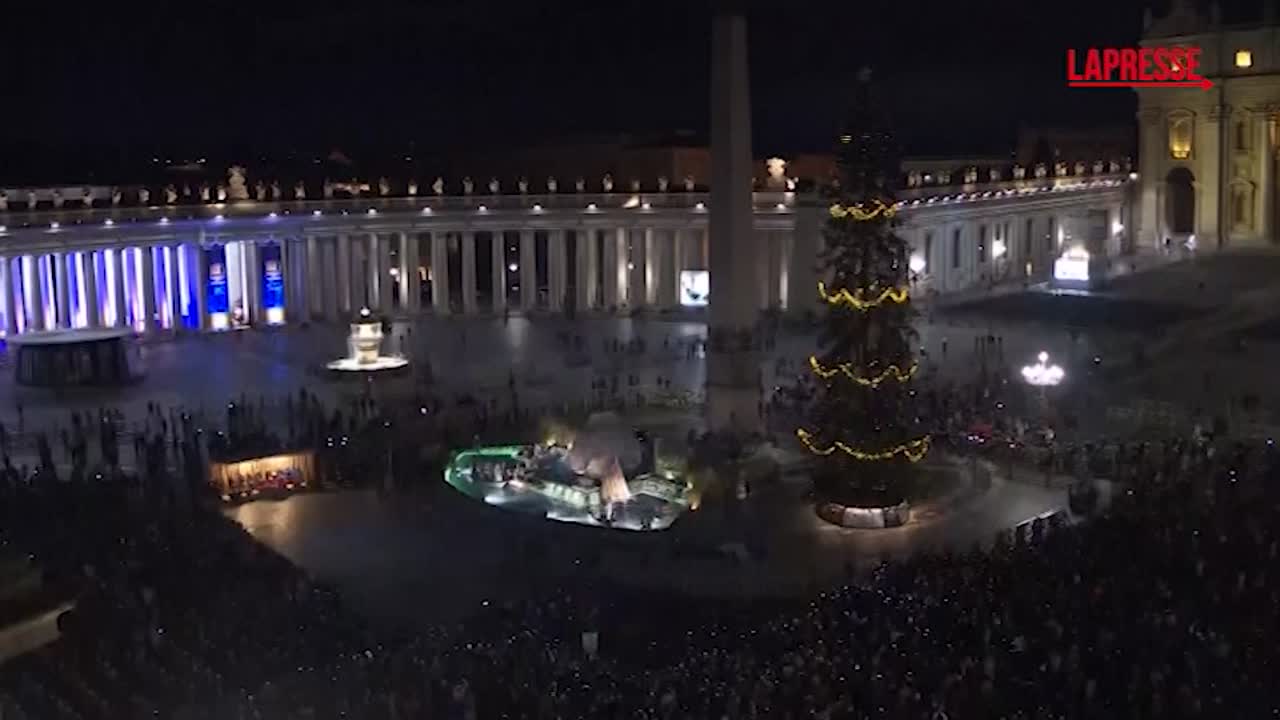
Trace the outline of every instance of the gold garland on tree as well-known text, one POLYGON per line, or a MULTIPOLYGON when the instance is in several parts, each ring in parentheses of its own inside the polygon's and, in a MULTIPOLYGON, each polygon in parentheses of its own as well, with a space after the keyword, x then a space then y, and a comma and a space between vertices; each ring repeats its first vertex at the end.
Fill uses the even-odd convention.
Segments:
POLYGON ((874 285, 867 289, 857 289, 851 293, 848 289, 841 289, 835 292, 828 292, 825 282, 819 280, 818 285, 819 296, 827 303, 833 305, 847 304, 860 311, 865 311, 876 307, 887 302, 898 304, 906 303, 909 298, 909 287, 890 287, 882 289, 876 297, 867 298, 877 290, 874 285))
POLYGON ((877 461, 891 459, 902 454, 907 460, 913 463, 919 462, 928 452, 931 442, 930 436, 926 435, 890 448, 877 451, 868 451, 854 448, 840 441, 836 441, 825 448, 818 448, 813 441, 813 434, 804 428, 799 428, 796 432, 797 436, 809 451, 817 455, 828 456, 834 453, 838 450, 855 459, 863 461, 877 461))
MULTIPOLYGON (((809 451, 820 456, 828 456, 839 451, 857 460, 866 461, 888 460, 902 454, 911 463, 919 462, 928 452, 931 442, 930 436, 926 435, 890 448, 876 451, 862 450, 837 441, 822 449, 813 443, 813 433, 803 428, 797 428, 796 435, 809 451)), ((846 304, 860 311, 866 311, 888 302, 899 304, 909 301, 908 287, 888 287, 869 299, 876 287, 849 292, 848 288, 829 293, 824 282, 818 281, 819 296, 830 305, 846 304)), ((876 376, 860 375, 852 364, 847 363, 831 368, 824 368, 814 356, 810 356, 811 369, 824 380, 841 372, 858 384, 875 388, 892 376, 901 383, 909 380, 919 368, 915 362, 905 371, 896 365, 891 365, 876 376)), ((833 204, 831 211, 833 218, 851 215, 857 219, 869 219, 864 211, 859 210, 861 215, 850 213, 848 209, 833 204)), ((879 208, 875 212, 886 212, 891 215, 894 209, 878 201, 879 208)))
POLYGON ((856 205, 844 206, 837 203, 830 206, 829 211, 831 217, 836 219, 851 218, 857 221, 870 221, 882 218, 891 218, 896 215, 897 209, 895 205, 888 204, 878 199, 874 199, 868 202, 856 205))
POLYGON ((873 388, 877 387, 891 377, 901 383, 905 383, 914 376, 918 369, 918 363, 912 363, 905 371, 896 365, 890 365, 882 372, 876 375, 862 375, 857 372, 855 366, 851 363, 843 363, 837 366, 829 368, 822 366, 815 356, 809 356, 810 366, 814 373, 823 379, 829 379, 837 374, 841 373, 860 385, 873 388))

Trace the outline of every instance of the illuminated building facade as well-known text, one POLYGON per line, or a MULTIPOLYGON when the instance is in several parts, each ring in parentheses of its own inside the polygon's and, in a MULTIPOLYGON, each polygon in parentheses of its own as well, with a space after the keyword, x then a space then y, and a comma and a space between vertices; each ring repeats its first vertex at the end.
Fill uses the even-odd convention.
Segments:
MULTIPOLYGON (((439 194, 377 193, 319 198, 155 203, 138 188, 80 187, 0 190, 0 310, 5 334, 67 328, 129 327, 138 332, 215 330, 314 321, 344 322, 363 307, 391 316, 488 313, 666 309, 705 304, 710 195, 675 184, 604 189, 598 181, 580 191, 572 184, 484 194, 443 187, 439 194)), ((1129 174, 1117 164, 1096 164, 1081 173, 1014 179, 1018 169, 982 170, 984 180, 962 177, 911 185, 900 190, 902 231, 911 241, 920 288, 952 293, 1002 279, 1047 279, 1063 246, 1093 227, 1108 228, 1089 251, 1099 257, 1122 253, 1129 174)), ((820 195, 787 190, 784 186, 751 194, 752 236, 740 250, 760 268, 755 296, 743 300, 761 309, 806 310, 815 302, 817 256, 827 210, 820 195)))
POLYGON ((1203 16, 1187 0, 1176 0, 1168 14, 1146 24, 1143 47, 1200 47, 1199 73, 1212 81, 1211 89, 1154 87, 1138 89, 1141 185, 1136 239, 1142 248, 1187 247, 1202 249, 1272 246, 1280 240, 1277 234, 1277 120, 1280 116, 1280 27, 1273 2, 1266 3, 1267 13, 1261 22, 1244 26, 1224 26, 1215 10, 1203 16))

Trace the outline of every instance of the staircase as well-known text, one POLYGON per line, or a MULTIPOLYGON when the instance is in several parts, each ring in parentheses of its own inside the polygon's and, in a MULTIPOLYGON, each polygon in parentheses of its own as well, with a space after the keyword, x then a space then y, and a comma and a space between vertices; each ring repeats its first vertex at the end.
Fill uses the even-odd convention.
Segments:
POLYGON ((1114 378, 1122 382, 1140 381, 1154 364, 1198 348, 1203 348, 1233 334, 1258 325, 1280 315, 1280 286, 1259 288, 1241 293, 1220 308, 1177 324, 1164 331, 1154 342, 1144 348, 1147 368, 1135 367, 1132 360, 1110 368, 1114 378))
POLYGON ((1280 286, 1259 288, 1239 294, 1226 305, 1206 314, 1190 319, 1171 328, 1149 349, 1149 357, 1164 357, 1193 345, 1202 346, 1212 341, 1257 325, 1280 314, 1280 286))

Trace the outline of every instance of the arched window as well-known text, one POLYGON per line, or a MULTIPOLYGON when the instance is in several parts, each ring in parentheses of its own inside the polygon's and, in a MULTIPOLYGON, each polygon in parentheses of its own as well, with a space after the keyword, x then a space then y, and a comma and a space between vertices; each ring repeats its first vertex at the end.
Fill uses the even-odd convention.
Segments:
POLYGON ((1193 140, 1194 122, 1193 116, 1189 113, 1182 111, 1170 115, 1168 119, 1168 143, 1170 155, 1173 159, 1182 160, 1190 158, 1193 150, 1193 140))

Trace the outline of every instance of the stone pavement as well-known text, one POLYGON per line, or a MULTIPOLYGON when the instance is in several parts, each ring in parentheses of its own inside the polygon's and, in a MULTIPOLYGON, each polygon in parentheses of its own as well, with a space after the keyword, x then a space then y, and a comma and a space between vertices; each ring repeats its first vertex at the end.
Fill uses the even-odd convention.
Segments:
POLYGON ((802 483, 782 483, 756 491, 737 515, 708 508, 682 518, 669 532, 637 533, 545 521, 473 501, 439 482, 416 492, 385 497, 368 491, 305 494, 274 502, 261 501, 226 509, 228 515, 321 581, 335 583, 362 611, 395 624, 451 622, 466 616, 481 604, 522 597, 532 589, 571 578, 583 563, 598 563, 607 575, 622 583, 704 595, 745 594, 782 595, 835 583, 851 568, 863 569, 885 558, 945 547, 962 550, 993 540, 996 532, 1066 505, 1065 490, 1008 481, 996 473, 988 490, 951 495, 943 512, 924 510, 905 527, 883 530, 848 530, 818 520, 802 483), (742 562, 725 545, 750 544, 752 535, 767 541, 767 553, 742 562))
MULTIPOLYGON (((677 343, 704 336, 706 325, 693 319, 667 320, 593 316, 570 321, 548 318, 424 318, 412 324, 398 322, 385 344, 389 350, 403 349, 418 369, 430 365, 438 391, 505 394, 509 375, 515 373, 524 407, 548 406, 589 394, 592 380, 618 378, 623 389, 629 374, 637 375, 641 389, 654 389, 659 376, 669 379, 676 391, 700 392, 705 380, 703 359, 690 359, 677 343), (566 331, 582 336, 590 357, 587 365, 573 364, 556 336, 566 331), (602 347, 605 339, 627 340, 644 337, 650 351, 643 356, 607 354, 602 347)), ((16 428, 19 402, 28 428, 66 425, 69 411, 109 406, 120 408, 132 419, 141 416, 147 403, 219 412, 228 399, 239 396, 276 398, 304 387, 325 399, 334 400, 359 392, 359 382, 340 382, 315 371, 325 362, 346 353, 346 326, 315 324, 305 328, 254 330, 155 341, 144 345, 148 376, 133 387, 114 390, 50 390, 15 387, 8 367, 0 367, 0 419, 11 432, 16 428)), ((1004 307, 1021 299, 1007 296, 994 305, 936 313, 918 326, 925 367, 940 377, 960 382, 972 380, 985 360, 988 368, 1005 367, 1014 374, 1043 350, 1066 369, 1066 382, 1052 395, 1055 402, 1077 403, 1083 418, 1103 417, 1105 406, 1085 404, 1115 401, 1093 381, 1095 356, 1105 365, 1129 353, 1139 337, 1103 325, 1072 330, 1047 321, 1008 316, 1004 307), (999 336, 1001 352, 978 353, 975 338, 999 336)), ((1217 355, 1180 358, 1166 367, 1181 374, 1156 386, 1131 390, 1138 395, 1169 396, 1186 404, 1203 405, 1206 397, 1184 378, 1224 361, 1217 355)), ((767 388, 774 385, 775 358, 790 358, 799 369, 813 348, 813 335, 783 332, 773 353, 766 353, 761 364, 767 388)), ((1223 379, 1242 385, 1260 376, 1255 369, 1221 374, 1223 379)), ((375 383, 375 388, 412 387, 413 379, 375 383)), ((1259 351, 1248 358, 1272 358, 1259 351)))
MULTIPOLYGON (((879 531, 844 530, 816 519, 802 482, 761 490, 748 502, 750 527, 767 539, 768 553, 741 564, 694 528, 643 535, 520 518, 459 496, 443 483, 426 482, 422 492, 385 499, 368 492, 321 493, 247 504, 226 511, 260 538, 322 579, 338 583, 356 603, 392 620, 446 620, 463 616, 480 603, 525 592, 537 584, 571 576, 585 559, 595 557, 616 577, 643 584, 658 583, 690 592, 776 592, 833 580, 849 566, 942 545, 964 548, 1066 502, 1064 489, 996 478, 989 489, 939 513, 924 512, 908 527, 879 531), (536 561, 527 551, 543 548, 536 561)), ((419 368, 430 363, 438 392, 505 393, 510 375, 515 374, 524 407, 549 406, 588 394, 592 380, 637 375, 642 387, 653 387, 660 375, 677 388, 699 390, 704 382, 703 361, 676 346, 703 335, 706 327, 695 319, 581 318, 572 323, 557 318, 426 318, 413 324, 397 323, 386 342, 388 351, 403 350, 419 368), (589 357, 586 365, 571 363, 557 336, 565 331, 583 336, 589 357), (605 353, 603 341, 644 338, 650 350, 643 357, 605 353)), ((232 332, 149 343, 145 348, 149 374, 138 386, 118 390, 59 392, 15 387, 9 378, 0 379, 0 417, 11 429, 21 401, 26 428, 67 426, 69 410, 112 406, 140 418, 147 403, 219 413, 229 397, 276 398, 303 388, 331 401, 359 391, 359 384, 337 382, 316 371, 324 362, 346 353, 346 326, 313 325, 303 328, 232 332)), ((1074 339, 1063 330, 970 316, 923 323, 919 338, 936 373, 960 381, 972 378, 976 368, 973 338, 997 332, 1003 336, 1004 357, 990 356, 988 362, 1015 366, 1044 348, 1068 366, 1069 378, 1094 350, 1092 338, 1074 339)), ((763 365, 766 383, 773 383, 773 357, 791 357, 799 368, 812 347, 812 336, 786 333, 763 365)), ((674 438, 698 419, 696 410, 669 426, 674 438)), ((412 387, 412 381, 377 382, 378 390, 412 387)), ((747 526, 735 526, 719 537, 747 537, 747 526)), ((721 532, 720 519, 696 521, 721 532)))

